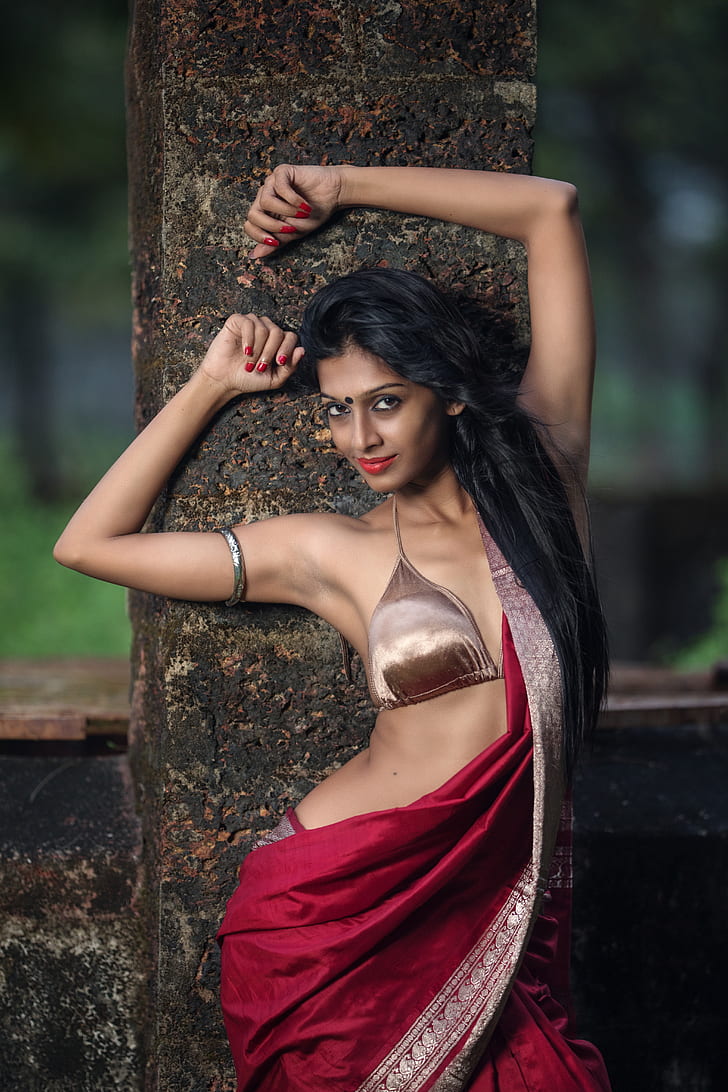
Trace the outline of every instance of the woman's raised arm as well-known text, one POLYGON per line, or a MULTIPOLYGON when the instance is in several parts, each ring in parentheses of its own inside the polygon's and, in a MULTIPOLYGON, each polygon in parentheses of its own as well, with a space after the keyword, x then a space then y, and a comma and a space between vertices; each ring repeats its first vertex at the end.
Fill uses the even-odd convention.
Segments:
MULTIPOLYGON (((233 570, 227 543, 217 533, 140 533, 152 507, 176 465, 210 420, 229 400, 240 394, 257 394, 281 387, 295 368, 303 352, 294 333, 285 333, 268 319, 233 314, 215 338, 198 370, 118 459, 74 515, 56 544, 54 556, 61 564, 106 581, 177 598, 200 600, 225 600, 232 594, 233 570)), ((260 598, 287 598, 298 573, 287 556, 278 556, 291 535, 266 533, 264 524, 252 535, 257 587, 250 590, 260 598)))
POLYGON ((549 437, 583 479, 587 468, 595 344, 594 325, 589 271, 575 188, 568 183, 524 175, 484 171, 406 167, 305 167, 281 165, 267 178, 247 216, 246 233, 257 242, 251 256, 262 257, 322 224, 337 209, 356 206, 377 207, 450 221, 520 241, 527 250, 531 326, 531 351, 521 390, 522 405, 548 426, 549 437))

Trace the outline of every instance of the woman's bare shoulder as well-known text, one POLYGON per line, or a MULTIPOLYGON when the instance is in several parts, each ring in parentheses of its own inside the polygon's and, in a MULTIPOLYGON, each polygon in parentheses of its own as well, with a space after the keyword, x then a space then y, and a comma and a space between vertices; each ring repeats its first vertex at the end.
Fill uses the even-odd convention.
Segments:
POLYGON ((392 525, 391 500, 387 500, 358 516, 335 511, 321 512, 295 513, 271 516, 235 525, 234 530, 242 536, 259 535, 264 538, 272 535, 289 537, 299 542, 303 539, 316 540, 320 538, 349 539, 363 538, 392 525))
POLYGON ((316 512, 280 517, 278 530, 294 541, 298 541, 311 557, 317 559, 322 569, 349 569, 353 563, 366 563, 366 554, 392 530, 391 501, 388 499, 369 510, 356 516, 338 512, 316 512), (357 553, 364 549, 364 556, 357 553))

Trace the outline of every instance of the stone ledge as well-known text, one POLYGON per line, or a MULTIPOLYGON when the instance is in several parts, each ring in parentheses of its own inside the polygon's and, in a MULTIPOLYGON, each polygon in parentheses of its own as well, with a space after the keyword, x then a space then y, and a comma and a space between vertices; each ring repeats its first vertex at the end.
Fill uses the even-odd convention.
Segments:
POLYGON ((125 740, 129 724, 130 667, 127 659, 95 658, 71 659, 59 658, 50 660, 7 660, 0 662, 0 740, 81 741, 90 736, 110 736, 125 740))

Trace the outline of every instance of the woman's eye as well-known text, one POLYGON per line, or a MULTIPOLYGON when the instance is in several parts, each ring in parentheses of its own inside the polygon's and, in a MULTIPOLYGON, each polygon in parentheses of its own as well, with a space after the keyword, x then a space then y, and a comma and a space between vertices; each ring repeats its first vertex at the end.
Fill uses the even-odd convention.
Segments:
POLYGON ((401 403, 401 399, 398 396, 388 395, 378 399, 373 408, 376 410, 387 410, 392 409, 401 403))
POLYGON ((327 403, 323 408, 324 413, 327 418, 334 417, 338 417, 343 415, 348 411, 347 407, 341 404, 333 403, 327 403))

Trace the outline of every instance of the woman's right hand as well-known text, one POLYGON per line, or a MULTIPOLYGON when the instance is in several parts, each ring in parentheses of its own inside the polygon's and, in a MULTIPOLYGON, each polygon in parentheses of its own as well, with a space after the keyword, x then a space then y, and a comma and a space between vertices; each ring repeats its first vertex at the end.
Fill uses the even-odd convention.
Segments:
POLYGON ((200 367, 200 372, 227 392, 251 394, 263 392, 281 387, 295 370, 304 353, 294 332, 283 330, 265 316, 232 314, 227 320, 210 345, 200 367))
MULTIPOLYGON (((54 555, 60 563, 103 580, 177 598, 214 599, 229 596, 229 561, 219 535, 211 533, 143 533, 142 529, 155 502, 181 458, 215 416, 235 395, 260 393, 279 388, 294 371, 303 354, 295 333, 283 330, 267 318, 250 314, 230 316, 211 344, 201 366, 139 434, 78 509, 56 544, 54 555)), ((272 555, 274 564, 279 555, 266 537, 262 553, 272 555)), ((286 577, 272 576, 274 588, 287 589, 286 577)), ((286 554, 284 569, 296 568, 286 554)), ((267 572, 266 562, 255 566, 261 572, 267 572)))
POLYGON ((245 232, 256 244, 249 256, 255 258, 268 256, 287 243, 322 226, 339 206, 342 184, 342 172, 339 166, 307 166, 283 164, 275 168, 259 190, 248 213, 244 228, 245 232))

